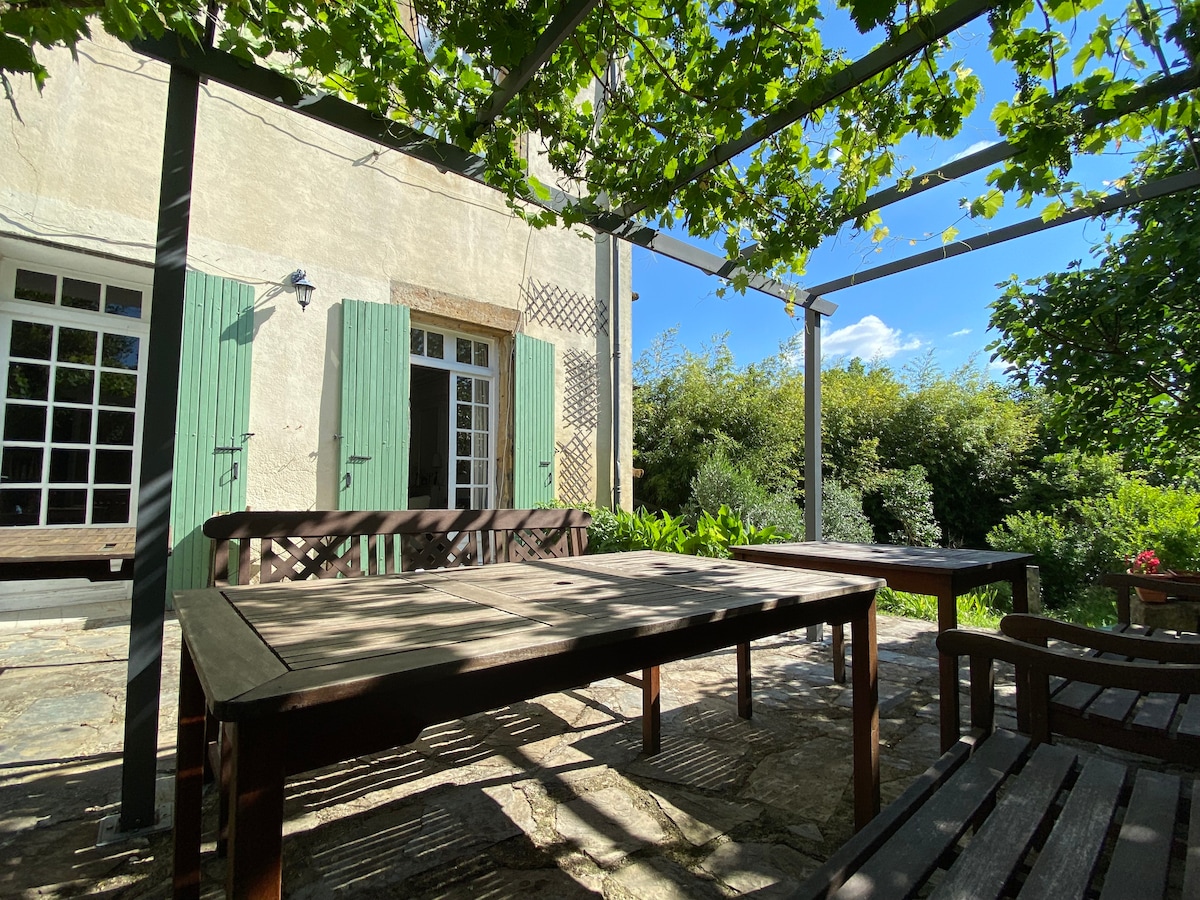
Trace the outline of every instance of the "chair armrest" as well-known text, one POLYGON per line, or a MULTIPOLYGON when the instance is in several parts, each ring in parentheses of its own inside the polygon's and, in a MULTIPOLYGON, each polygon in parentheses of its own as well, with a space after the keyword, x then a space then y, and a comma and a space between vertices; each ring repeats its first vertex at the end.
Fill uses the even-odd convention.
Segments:
POLYGON ((1143 692, 1200 693, 1200 665, 1191 665, 1167 663, 1160 665, 1085 657, 1062 650, 1037 646, 1008 636, 954 629, 941 633, 936 640, 941 654, 952 656, 968 656, 975 660, 1002 660, 1021 666, 1026 666, 1043 675, 1056 676, 1106 687, 1127 688, 1143 692))
POLYGON ((1109 688, 1127 688, 1138 692, 1185 693, 1200 693, 1200 665, 1163 664, 1121 661, 1082 656, 1075 652, 1043 647, 1008 636, 955 629, 941 633, 936 640, 939 651, 946 656, 970 658, 970 703, 971 725, 986 734, 994 730, 994 660, 999 659, 1014 664, 1017 670, 1018 719, 1022 730, 1028 729, 1035 743, 1049 742, 1051 734, 1049 675, 1109 688))
POLYGON ((1099 651, 1159 662, 1200 665, 1200 642, 1172 640, 1147 637, 1142 635, 1124 634, 1086 627, 1030 614, 1010 614, 1001 621, 1000 630, 1003 634, 1027 642, 1043 644, 1048 639, 1058 640, 1099 651))
POLYGON ((1187 599, 1200 599, 1200 582, 1193 573, 1178 573, 1168 572, 1153 576, 1131 573, 1113 573, 1102 576, 1101 584, 1127 593, 1130 588, 1142 588, 1164 592, 1187 599))

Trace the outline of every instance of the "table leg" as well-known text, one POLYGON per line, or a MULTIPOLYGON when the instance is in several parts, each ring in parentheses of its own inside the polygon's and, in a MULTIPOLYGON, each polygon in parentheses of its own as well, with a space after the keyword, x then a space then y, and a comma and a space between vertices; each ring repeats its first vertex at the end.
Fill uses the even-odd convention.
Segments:
MULTIPOLYGON (((1030 732, 1029 684, 1030 673, 1027 667, 1017 666, 1015 672, 1016 690, 1016 713, 1018 730, 1024 733, 1030 732)), ((1013 613, 1029 613, 1029 594, 1027 566, 1021 565, 1014 571, 1011 580, 1013 613)))
POLYGON ((737 674, 737 713, 741 717, 749 720, 752 716, 752 696, 750 650, 750 643, 736 644, 737 674))
POLYGON ((232 765, 233 751, 228 729, 221 726, 217 733, 220 745, 219 756, 218 791, 218 823, 216 849, 218 858, 226 858, 228 850, 228 826, 230 811, 230 787, 232 776, 232 765))
POLYGON ((643 670, 642 676, 643 704, 643 753, 648 756, 655 755, 661 751, 661 697, 660 670, 657 665, 643 670))
MULTIPOLYGON (((939 654, 939 692, 941 752, 945 752, 957 742, 960 734, 960 716, 958 662, 957 658, 939 654)), ((938 607, 938 633, 957 628, 957 615, 956 596, 952 588, 946 588, 937 595, 938 607)))
POLYGON ((851 620, 851 633, 853 644, 852 666, 853 718, 853 768, 855 827, 859 831, 879 812, 880 800, 879 720, 878 699, 878 658, 876 634, 876 607, 873 599, 868 609, 861 615, 851 620))
POLYGON ((844 684, 846 680, 845 667, 845 633, 843 624, 839 623, 832 626, 832 645, 833 677, 835 682, 844 684))
POLYGON ((200 855, 202 824, 202 798, 204 775, 206 707, 204 693, 188 648, 184 641, 181 654, 176 756, 174 827, 173 894, 175 900, 194 900, 200 896, 200 855))
POLYGON ((281 894, 281 864, 284 790, 283 727, 278 723, 248 722, 227 724, 232 753, 228 834, 227 897, 278 900, 281 894))

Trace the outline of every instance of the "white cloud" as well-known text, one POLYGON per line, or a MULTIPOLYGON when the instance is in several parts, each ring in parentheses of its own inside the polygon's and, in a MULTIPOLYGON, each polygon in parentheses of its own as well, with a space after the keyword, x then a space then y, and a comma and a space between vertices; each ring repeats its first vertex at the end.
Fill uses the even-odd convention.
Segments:
POLYGON ((957 161, 991 146, 995 142, 989 141, 980 141, 971 145, 965 149, 953 155, 941 165, 943 166, 957 161))
POLYGON ((1008 370, 1012 364, 999 356, 994 359, 990 360, 987 366, 988 373, 995 379, 1003 379, 1008 377, 1008 370))
POLYGON ((950 334, 949 337, 954 338, 967 336, 971 333, 972 329, 968 328, 964 328, 950 334))
POLYGON ((831 332, 822 338, 822 349, 825 357, 858 357, 866 360, 891 358, 900 352, 919 349, 923 343, 917 338, 905 338, 899 329, 890 328, 875 315, 866 315, 858 322, 831 332))

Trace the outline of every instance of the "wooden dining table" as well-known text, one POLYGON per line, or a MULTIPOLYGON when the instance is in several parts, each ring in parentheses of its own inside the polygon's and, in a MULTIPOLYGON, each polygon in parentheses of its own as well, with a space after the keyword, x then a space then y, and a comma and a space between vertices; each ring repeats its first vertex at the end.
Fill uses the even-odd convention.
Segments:
MULTIPOLYGON (((1009 582, 1012 590, 1012 608, 1014 612, 1029 612, 1027 568, 1035 562, 1031 554, 956 548, 919 547, 827 541, 809 541, 734 547, 732 551, 735 559, 832 572, 856 574, 884 578, 891 589, 937 597, 938 632, 957 628, 957 597, 972 589, 996 582, 1009 582)), ((940 728, 941 748, 944 753, 958 740, 960 732, 960 712, 958 666, 952 658, 939 656, 940 728)), ((841 628, 834 628, 835 667, 842 658, 841 628)), ((1019 709, 1020 718, 1025 720, 1025 710, 1019 709)))
POLYGON ((284 781, 289 775, 412 742, 424 727, 571 687, 823 622, 850 623, 854 640, 852 745, 855 824, 862 828, 879 810, 878 698, 874 595, 882 580, 656 552, 635 552, 379 576, 185 591, 174 596, 183 639, 177 745, 174 896, 198 897, 200 885, 201 797, 210 723, 221 722, 229 789, 227 894, 236 898, 280 896, 284 781))

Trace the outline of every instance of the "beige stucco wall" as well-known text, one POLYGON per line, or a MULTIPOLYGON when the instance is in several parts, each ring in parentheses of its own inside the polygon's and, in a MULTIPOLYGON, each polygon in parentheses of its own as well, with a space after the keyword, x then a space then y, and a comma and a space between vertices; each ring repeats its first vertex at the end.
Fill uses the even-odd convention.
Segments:
MULTIPOLYGON (((608 334, 529 314, 530 296, 549 284, 568 302, 609 304, 608 241, 592 234, 527 228, 490 189, 211 82, 201 87, 189 261, 197 269, 251 283, 257 291, 247 470, 249 504, 255 508, 318 508, 335 506, 341 299, 411 303, 415 322, 436 312, 493 336, 514 328, 555 343, 558 360, 594 356, 600 404, 597 426, 586 436, 592 455, 591 500, 607 505, 611 495, 611 324, 608 334), (308 310, 299 309, 287 278, 298 267, 319 287, 308 310), (425 309, 411 300, 426 297, 425 309)), ((23 123, 5 106, 0 114, 0 233, 104 253, 138 262, 152 262, 168 70, 103 37, 80 46, 78 64, 65 52, 45 55, 52 75, 41 97, 30 85, 19 85, 16 100, 23 123)), ((621 364, 624 404, 621 440, 626 504, 630 491, 630 365, 627 352, 621 364)), ((620 344, 629 348, 630 250, 623 246, 620 293, 620 344)), ((560 422, 559 443, 580 447, 578 430, 560 422)), ((563 403, 566 373, 560 367, 557 397, 563 403)))

